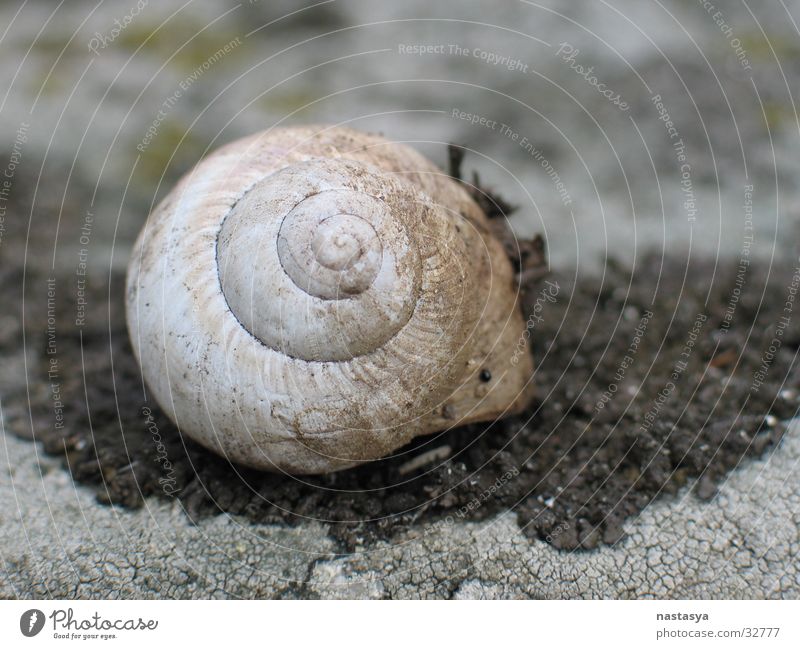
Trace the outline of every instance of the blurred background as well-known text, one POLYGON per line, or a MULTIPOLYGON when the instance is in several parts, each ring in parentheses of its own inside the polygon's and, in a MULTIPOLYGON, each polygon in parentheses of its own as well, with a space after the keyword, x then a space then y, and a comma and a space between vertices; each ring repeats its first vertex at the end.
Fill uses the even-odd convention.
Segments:
POLYGON ((519 234, 544 233, 555 268, 598 268, 607 257, 632 263, 642 250, 656 248, 681 256, 740 256, 752 215, 752 253, 796 257, 799 209, 798 111, 791 93, 800 80, 800 2, 707 2, 695 0, 527 1, 434 3, 412 0, 403 3, 333 0, 307 4, 287 1, 135 0, 75 2, 1 3, 0 8, 0 163, 12 176, 4 194, 2 255, 30 255, 73 270, 80 250, 88 249, 88 267, 103 273, 125 265, 132 242, 149 211, 183 173, 211 149, 249 133, 278 125, 318 122, 346 124, 409 143, 445 167, 447 142, 470 149, 464 167, 518 208, 510 220, 519 234), (92 220, 89 246, 80 242, 88 213, 92 220))

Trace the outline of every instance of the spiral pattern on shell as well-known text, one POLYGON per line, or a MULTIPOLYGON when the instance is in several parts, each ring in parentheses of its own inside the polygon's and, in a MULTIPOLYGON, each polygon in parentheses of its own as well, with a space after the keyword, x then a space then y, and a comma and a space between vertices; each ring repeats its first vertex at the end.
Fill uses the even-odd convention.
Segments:
MULTIPOLYGON (((275 172, 250 190, 226 216, 219 237, 219 266, 222 288, 231 310, 250 333, 272 349, 306 361, 343 361, 374 352, 407 327, 406 335, 414 334, 419 320, 411 321, 423 289, 418 228, 429 222, 430 207, 425 205, 421 196, 404 198, 409 188, 375 173, 362 163, 324 159, 307 161, 275 172), (236 263, 241 258, 253 261, 246 264, 236 263), (395 213, 402 203, 402 214, 395 213)), ((447 236, 442 230, 425 236, 447 236)))
MULTIPOLYGON (((478 342, 486 309, 495 309, 499 299, 491 281, 505 282, 510 272, 466 193, 413 150, 347 129, 300 128, 258 134, 219 149, 188 174, 152 214, 135 247, 128 276, 128 318, 134 349, 154 396, 182 431, 233 460, 261 468, 308 474, 334 470, 386 455, 419 434, 447 426, 455 403, 460 422, 486 418, 510 407, 517 397, 497 399, 471 380, 493 348, 478 342)), ((525 395, 524 369, 514 372, 503 389, 525 395)), ((521 321, 512 297, 504 297, 504 319, 521 321)))

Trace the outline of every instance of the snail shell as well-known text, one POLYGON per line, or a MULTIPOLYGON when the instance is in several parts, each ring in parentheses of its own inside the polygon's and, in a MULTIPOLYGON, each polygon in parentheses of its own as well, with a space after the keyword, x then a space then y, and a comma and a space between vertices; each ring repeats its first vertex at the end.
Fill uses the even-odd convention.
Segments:
POLYGON ((152 213, 134 246, 127 277, 127 316, 133 348, 153 396, 182 432, 230 460, 263 469, 305 474, 333 471, 383 457, 415 437, 463 423, 490 420, 520 410, 531 398, 531 362, 528 354, 514 355, 525 326, 518 308, 512 268, 499 242, 491 235, 488 220, 463 187, 409 147, 342 127, 304 127, 271 130, 236 141, 214 152, 187 174, 152 213))

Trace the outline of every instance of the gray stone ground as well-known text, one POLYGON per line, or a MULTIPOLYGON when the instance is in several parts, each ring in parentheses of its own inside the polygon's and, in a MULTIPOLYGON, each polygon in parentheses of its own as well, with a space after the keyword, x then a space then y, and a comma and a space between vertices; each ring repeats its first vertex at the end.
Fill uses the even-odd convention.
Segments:
MULTIPOLYGON (((663 247, 673 253, 739 256, 743 239, 743 185, 755 184, 754 256, 797 259, 800 201, 797 110, 790 91, 800 86, 800 2, 719 2, 727 32, 695 0, 462 3, 340 1, 284 18, 298 3, 196 0, 177 18, 169 17, 183 2, 153 2, 106 46, 90 53, 88 47, 97 32, 107 38, 135 2, 67 2, 55 17, 48 2, 0 4, 0 84, 0 170, 14 159, 13 197, 36 196, 35 202, 7 214, 0 232, 0 255, 43 275, 52 261, 59 272, 74 273, 85 213, 96 216, 88 258, 90 273, 107 274, 109 263, 121 267, 150 206, 207 148, 278 122, 348 122, 410 142, 442 163, 444 142, 460 142, 475 149, 468 162, 520 209, 512 223, 522 233, 545 231, 554 266, 590 268, 607 256, 630 260, 642 249, 663 247), (537 145, 561 176, 573 201, 565 207, 551 179, 522 147, 497 131, 452 118, 453 107, 507 123, 537 145), (698 217, 689 225, 674 152, 651 100, 659 93, 688 146, 698 217), (402 55, 402 43, 451 43, 519 58, 531 71, 513 72, 471 57, 402 55), (557 56, 562 41, 580 49, 579 59, 631 104, 627 114, 613 106, 557 56), (143 152, 137 150, 162 105, 192 74, 198 77, 171 108, 143 152), (196 75, 218 48, 238 39, 231 53, 196 75), (734 54, 732 38, 741 42, 754 69, 745 72, 734 54), (13 152, 21 126, 28 125, 24 142, 13 152), (252 28, 278 20, 255 34, 252 28)), ((351 556, 336 557, 323 525, 258 526, 222 515, 192 527, 178 509, 154 500, 137 513, 99 505, 87 489, 74 485, 57 460, 40 455, 35 445, 4 433, 0 440, 0 597, 800 597, 800 427, 794 427, 772 456, 737 469, 712 502, 702 505, 689 495, 658 501, 632 522, 625 542, 589 553, 564 554, 522 536, 511 512, 485 523, 437 526, 351 556)), ((24 386, 34 382, 20 357, 2 359, 0 401, 3 409, 24 407, 24 386)), ((0 331, 18 326, 4 315, 0 331)))
POLYGON ((29 443, 5 435, 0 446, 0 502, 4 503, 0 528, 0 596, 34 598, 67 597, 206 598, 229 597, 557 598, 800 598, 800 491, 796 481, 800 466, 800 425, 795 425, 771 456, 735 471, 712 502, 702 504, 684 491, 678 498, 658 501, 628 526, 629 536, 617 546, 586 553, 561 553, 543 542, 526 540, 510 512, 479 524, 454 524, 416 530, 390 544, 383 543, 364 552, 335 558, 324 525, 311 524, 291 529, 281 526, 256 525, 223 515, 192 527, 178 507, 153 501, 136 513, 97 505, 88 489, 75 486, 56 460, 38 455, 29 443))

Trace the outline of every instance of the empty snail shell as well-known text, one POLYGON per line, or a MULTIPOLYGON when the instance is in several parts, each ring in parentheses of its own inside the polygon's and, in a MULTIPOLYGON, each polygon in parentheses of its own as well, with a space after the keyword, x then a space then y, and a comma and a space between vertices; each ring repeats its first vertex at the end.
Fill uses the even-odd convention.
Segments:
POLYGON ((303 474, 334 471, 386 456, 416 436, 471 422, 491 420, 521 410, 532 396, 530 356, 512 361, 524 329, 512 267, 484 214, 463 187, 409 147, 342 127, 303 127, 271 130, 236 141, 214 152, 188 173, 151 214, 134 247, 127 276, 127 318, 134 351, 152 395, 184 434, 233 461, 263 469, 303 474))

